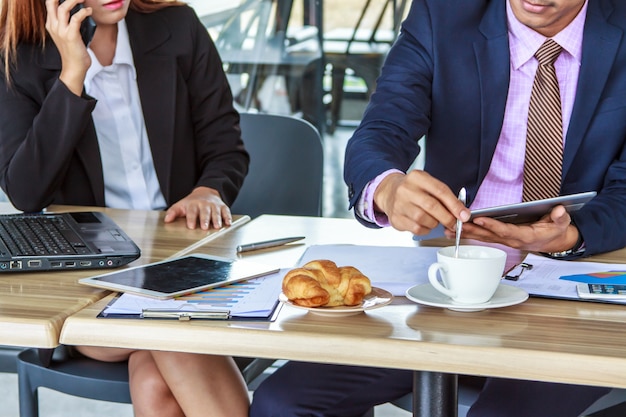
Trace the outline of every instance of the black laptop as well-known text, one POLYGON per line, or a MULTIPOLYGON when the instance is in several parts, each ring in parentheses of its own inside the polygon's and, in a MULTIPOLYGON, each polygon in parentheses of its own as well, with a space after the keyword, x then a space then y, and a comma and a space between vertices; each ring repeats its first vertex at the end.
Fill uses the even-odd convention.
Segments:
POLYGON ((99 212, 72 212, 68 213, 11 214, 0 215, 0 272, 28 272, 58 270, 113 268, 127 264, 140 256, 140 249, 106 214, 99 212))

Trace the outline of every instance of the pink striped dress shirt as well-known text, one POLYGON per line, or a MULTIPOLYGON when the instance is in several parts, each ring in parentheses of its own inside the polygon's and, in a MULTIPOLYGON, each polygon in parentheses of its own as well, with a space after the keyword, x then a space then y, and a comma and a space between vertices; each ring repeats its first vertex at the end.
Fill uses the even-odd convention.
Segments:
MULTIPOLYGON (((547 38, 517 21, 507 1, 507 11, 511 62, 510 67, 510 82, 502 129, 488 173, 480 186, 471 208, 475 209, 522 202, 523 174, 528 111, 532 87, 538 63, 534 55, 547 38)), ((585 22, 587 2, 574 20, 553 38, 564 50, 556 61, 555 66, 561 95, 564 141, 566 136, 574 101, 581 61, 583 28, 585 22)))

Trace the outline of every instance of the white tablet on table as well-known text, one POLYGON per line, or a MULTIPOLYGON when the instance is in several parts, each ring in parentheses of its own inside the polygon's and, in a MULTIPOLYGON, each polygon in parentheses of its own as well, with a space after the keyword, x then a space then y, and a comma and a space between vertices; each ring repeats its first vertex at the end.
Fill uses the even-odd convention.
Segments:
POLYGON ((171 298, 266 275, 277 272, 279 269, 244 260, 237 260, 222 258, 201 254, 192 254, 183 257, 125 269, 114 272, 81 279, 78 283, 119 292, 124 292, 164 299, 171 298))

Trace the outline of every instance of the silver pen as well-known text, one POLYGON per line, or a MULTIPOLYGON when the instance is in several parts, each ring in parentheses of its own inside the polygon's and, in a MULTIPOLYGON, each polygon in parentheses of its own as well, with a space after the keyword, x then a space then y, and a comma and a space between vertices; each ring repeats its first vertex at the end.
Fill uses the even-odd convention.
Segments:
POLYGON ((304 236, 299 236, 297 237, 292 237, 282 238, 271 240, 247 244, 239 245, 236 249, 238 253, 245 252, 262 249, 276 247, 304 239, 304 236))

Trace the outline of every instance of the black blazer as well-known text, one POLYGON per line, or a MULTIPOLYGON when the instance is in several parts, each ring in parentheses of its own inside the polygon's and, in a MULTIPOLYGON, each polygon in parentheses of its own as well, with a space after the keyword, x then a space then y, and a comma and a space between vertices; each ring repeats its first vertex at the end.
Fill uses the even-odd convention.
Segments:
MULTIPOLYGON (((142 14, 130 10, 126 18, 137 75, 137 82, 153 159, 160 186, 168 205, 175 203, 199 185, 217 189, 224 200, 229 205, 234 201, 247 171, 249 159, 242 142, 238 115, 233 106, 232 95, 217 51, 207 32, 191 8, 187 6, 172 6, 151 14, 142 14)), ((58 78, 61 67, 60 55, 49 39, 43 49, 40 45, 19 44, 16 65, 11 74, 11 85, 7 86, 3 73, 0 82, 0 185, 16 208, 29 212, 38 211, 51 204, 104 206, 104 186, 101 159, 91 113, 96 103, 91 97, 73 95, 58 78)))

